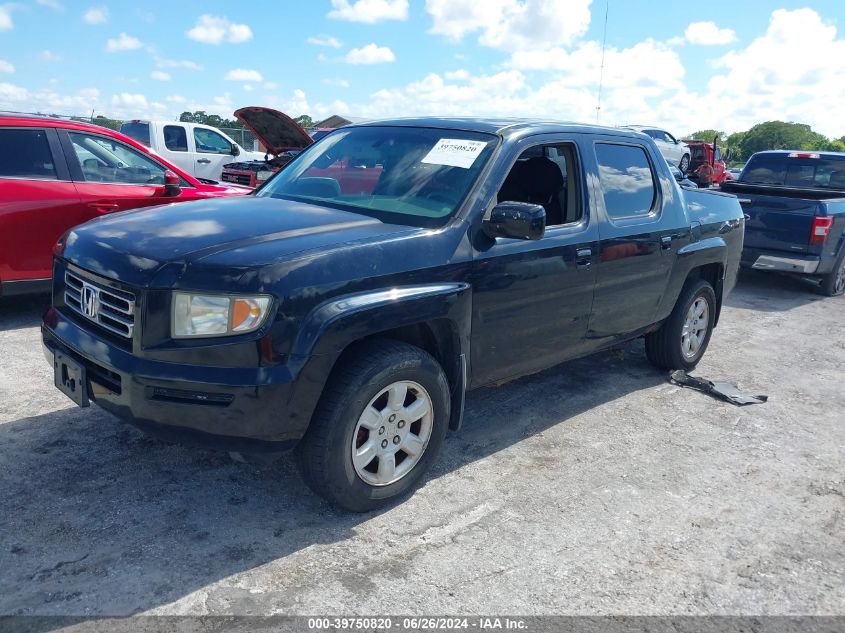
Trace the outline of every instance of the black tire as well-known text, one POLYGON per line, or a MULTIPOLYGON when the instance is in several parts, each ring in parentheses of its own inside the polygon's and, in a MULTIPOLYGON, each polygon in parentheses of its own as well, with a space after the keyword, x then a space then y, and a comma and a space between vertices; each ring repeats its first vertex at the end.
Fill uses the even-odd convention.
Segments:
POLYGON ((438 454, 449 424, 450 398, 448 383, 442 368, 433 357, 421 349, 406 343, 383 339, 370 341, 352 348, 340 359, 327 384, 306 434, 297 449, 298 459, 303 476, 310 488, 333 504, 354 512, 364 512, 378 508, 409 492, 428 469, 438 454), (432 404, 432 420, 430 436, 418 462, 399 480, 383 486, 369 484, 359 476, 352 461, 353 439, 359 419, 364 410, 379 393, 397 381, 413 381, 424 388, 432 404))
POLYGON ((691 279, 686 282, 671 314, 658 330, 645 337, 645 346, 647 357, 652 364, 661 369, 670 370, 682 369, 688 371, 694 368, 701 359, 708 346, 714 327, 716 312, 716 298, 714 290, 708 282, 702 279, 691 279), (690 357, 685 355, 682 350, 683 331, 687 315, 692 305, 700 299, 704 299, 708 304, 707 328, 704 340, 695 354, 690 357))
POLYGON ((821 281, 819 287, 819 292, 827 297, 837 296, 845 294, 845 247, 842 247, 842 251, 836 261, 833 268, 832 272, 821 277, 821 281))
POLYGON ((684 154, 678 166, 680 170, 683 174, 686 174, 689 167, 690 161, 690 154, 684 154))

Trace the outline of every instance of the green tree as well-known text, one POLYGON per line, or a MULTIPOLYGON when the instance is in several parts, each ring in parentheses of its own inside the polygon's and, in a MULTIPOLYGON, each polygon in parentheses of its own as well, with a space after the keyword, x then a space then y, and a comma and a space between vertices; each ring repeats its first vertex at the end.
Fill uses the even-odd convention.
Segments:
POLYGON ((294 121, 303 128, 309 128, 314 127, 314 122, 310 116, 306 114, 304 114, 294 118, 294 121))
POLYGON ((736 132, 731 134, 725 139, 725 143, 731 152, 731 163, 741 163, 748 159, 743 153, 742 144, 746 132, 736 132))
POLYGON ((687 138, 712 143, 714 138, 718 137, 719 141, 718 142, 723 144, 725 141, 725 134, 726 133, 711 129, 696 131, 684 138, 687 138))
POLYGON ((179 120, 183 122, 202 124, 220 128, 231 128, 240 129, 244 127, 242 123, 236 119, 227 119, 215 114, 208 114, 204 111, 196 111, 192 112, 186 111, 180 115, 179 120))
POLYGON ((813 131, 809 125, 776 121, 769 121, 754 126, 745 133, 741 143, 742 155, 747 159, 755 152, 776 149, 814 150, 826 150, 830 145, 830 141, 823 135, 813 131))

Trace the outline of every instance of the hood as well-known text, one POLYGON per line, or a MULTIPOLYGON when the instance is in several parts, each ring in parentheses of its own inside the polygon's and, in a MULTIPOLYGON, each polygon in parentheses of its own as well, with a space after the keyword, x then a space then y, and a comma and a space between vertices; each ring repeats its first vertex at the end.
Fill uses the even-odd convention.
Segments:
POLYGON ((303 149, 313 142, 310 136, 292 119, 284 113, 266 107, 250 106, 234 111, 234 116, 256 135, 272 155, 277 155, 285 151, 296 149, 303 149))
POLYGON ((180 269, 194 262, 218 256, 209 265, 224 265, 233 275, 307 251, 332 248, 348 242, 420 230, 408 226, 387 224, 370 217, 339 210, 279 199, 236 196, 124 212, 102 217, 72 229, 66 237, 62 257, 84 269, 131 285, 148 286, 159 270, 167 264, 177 264, 180 269))

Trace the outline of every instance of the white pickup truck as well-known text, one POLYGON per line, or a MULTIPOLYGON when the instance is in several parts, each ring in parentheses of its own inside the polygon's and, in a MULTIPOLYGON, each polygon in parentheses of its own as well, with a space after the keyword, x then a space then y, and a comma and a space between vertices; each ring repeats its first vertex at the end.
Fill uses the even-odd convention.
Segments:
POLYGON ((264 160, 264 152, 247 151, 219 129, 206 125, 174 121, 161 121, 131 120, 123 123, 120 132, 149 147, 166 159, 198 178, 209 180, 220 180, 224 164, 232 162, 232 157, 237 156, 241 161, 264 160))

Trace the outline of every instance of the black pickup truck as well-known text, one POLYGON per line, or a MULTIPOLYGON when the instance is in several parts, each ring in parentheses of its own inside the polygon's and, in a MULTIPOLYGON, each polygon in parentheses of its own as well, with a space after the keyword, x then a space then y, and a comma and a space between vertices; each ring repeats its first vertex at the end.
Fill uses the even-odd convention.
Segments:
POLYGON ((628 130, 516 120, 418 119, 371 123, 338 129, 312 145, 250 197, 160 207, 102 218, 71 230, 55 248, 53 302, 42 323, 43 343, 58 387, 82 407, 92 402, 150 432, 235 450, 296 448, 304 475, 314 490, 347 509, 367 510, 409 490, 434 460, 448 428, 460 428, 466 390, 520 376, 644 335, 648 358, 660 368, 692 368, 703 357, 725 297, 735 284, 743 241, 743 213, 735 197, 717 192, 681 190, 651 139, 628 130))
POLYGON ((742 265, 753 269, 795 274, 814 280, 820 292, 827 296, 842 295, 845 291, 845 153, 796 151, 761 151, 751 157, 737 180, 723 182, 722 190, 738 196, 747 218, 742 265))

